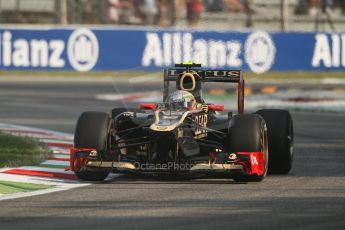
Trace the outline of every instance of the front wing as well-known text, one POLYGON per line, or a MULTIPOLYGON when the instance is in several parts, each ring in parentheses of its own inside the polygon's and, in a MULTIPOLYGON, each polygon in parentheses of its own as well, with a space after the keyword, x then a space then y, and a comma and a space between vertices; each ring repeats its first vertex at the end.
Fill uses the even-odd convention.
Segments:
POLYGON ((71 148, 70 153, 70 170, 74 171, 87 170, 102 170, 106 169, 115 172, 129 172, 156 173, 201 173, 205 174, 228 173, 239 173, 245 175, 254 175, 261 176, 265 173, 264 152, 247 152, 227 153, 210 153, 209 161, 207 162, 196 161, 189 163, 182 163, 170 162, 162 164, 139 163, 132 160, 128 160, 124 154, 117 155, 114 151, 110 151, 106 154, 112 156, 112 160, 103 160, 99 158, 98 150, 90 148, 71 148), (220 163, 215 159, 221 154, 223 158, 225 155, 225 159, 220 163))

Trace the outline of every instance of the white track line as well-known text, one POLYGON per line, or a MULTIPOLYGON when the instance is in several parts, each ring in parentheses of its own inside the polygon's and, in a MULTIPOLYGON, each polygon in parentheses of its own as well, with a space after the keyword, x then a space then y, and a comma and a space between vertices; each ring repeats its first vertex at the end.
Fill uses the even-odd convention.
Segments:
MULTIPOLYGON (((46 194, 54 192, 69 190, 70 189, 90 185, 90 183, 84 183, 79 181, 64 179, 57 178, 39 177, 29 176, 25 175, 7 174, 0 173, 0 180, 3 181, 12 181, 25 183, 44 184, 54 186, 56 187, 46 189, 29 192, 23 192, 12 194, 4 194, 0 195, 0 200, 6 200, 19 198, 46 194)), ((0 172, 5 170, 1 169, 0 172)), ((8 170, 10 169, 5 169, 8 170)))
POLYGON ((64 154, 56 153, 58 154, 54 153, 53 156, 53 157, 58 158, 66 159, 70 159, 70 155, 68 154, 64 154))
POLYGON ((37 171, 47 172, 56 173, 71 174, 75 174, 71 171, 65 171, 65 169, 53 168, 44 167, 30 166, 22 166, 24 167, 15 168, 18 169, 28 170, 37 171))
POLYGON ((15 199, 20 198, 33 196, 46 194, 56 192, 68 190, 74 188, 81 187, 89 185, 90 184, 66 184, 62 185, 59 185, 61 186, 45 189, 39 190, 31 192, 22 192, 13 194, 9 194, 0 196, 0 201, 3 200, 15 199))
POLYGON ((51 160, 47 160, 39 164, 47 164, 52 165, 69 166, 70 164, 70 162, 66 161, 51 160))
POLYGON ((73 144, 73 142, 69 140, 59 140, 47 138, 40 138, 40 141, 44 143, 51 143, 66 144, 73 144))
POLYGON ((52 153, 63 154, 68 154, 68 155, 70 154, 70 150, 66 148, 51 146, 53 147, 48 147, 54 152, 52 153))

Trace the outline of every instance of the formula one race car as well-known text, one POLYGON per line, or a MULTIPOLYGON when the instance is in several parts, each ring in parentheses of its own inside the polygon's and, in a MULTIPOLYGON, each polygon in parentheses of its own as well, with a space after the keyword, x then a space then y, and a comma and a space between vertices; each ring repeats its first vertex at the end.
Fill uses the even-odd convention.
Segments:
POLYGON ((70 167, 78 178, 83 180, 98 181, 104 180, 110 172, 133 172, 157 175, 173 175, 187 177, 191 177, 207 175, 227 177, 239 181, 262 181, 267 173, 287 174, 292 167, 293 153, 293 127, 291 115, 288 111, 268 109, 260 110, 253 114, 244 114, 244 82, 242 72, 238 70, 207 70, 201 69, 201 64, 187 63, 176 64, 174 68, 164 70, 164 90, 162 103, 152 104, 141 104, 140 109, 120 108, 114 108, 110 114, 99 112, 83 112, 76 125, 74 141, 74 146, 71 150, 70 167), (236 115, 231 112, 221 113, 224 109, 223 105, 208 104, 202 97, 201 90, 201 82, 212 82, 237 83, 238 105, 238 111, 236 115), (172 81, 176 82, 176 91, 169 93, 169 84, 172 81))

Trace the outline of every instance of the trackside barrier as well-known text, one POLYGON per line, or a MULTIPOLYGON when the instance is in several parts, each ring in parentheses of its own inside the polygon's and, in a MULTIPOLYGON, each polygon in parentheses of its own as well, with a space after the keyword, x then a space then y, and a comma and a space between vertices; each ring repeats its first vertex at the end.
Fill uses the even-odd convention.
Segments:
POLYGON ((345 34, 303 33, 269 33, 262 31, 245 32, 225 31, 214 31, 132 28, 115 28, 96 27, 68 28, 56 27, 48 28, 28 27, 18 28, 0 27, 0 70, 73 70, 81 72, 88 71, 111 71, 140 68, 138 69, 157 70, 171 66, 175 63, 185 61, 192 61, 199 63, 208 68, 227 68, 248 70, 258 73, 263 73, 267 71, 345 71, 345 34))

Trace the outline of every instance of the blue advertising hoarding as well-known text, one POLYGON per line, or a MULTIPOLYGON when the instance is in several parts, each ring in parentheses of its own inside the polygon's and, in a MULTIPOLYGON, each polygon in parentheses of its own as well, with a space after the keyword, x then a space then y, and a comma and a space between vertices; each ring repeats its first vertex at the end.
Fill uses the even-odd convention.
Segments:
POLYGON ((111 71, 133 69, 159 70, 165 67, 169 67, 178 62, 189 61, 200 63, 207 68, 227 68, 248 70, 258 73, 263 73, 269 71, 326 71, 333 70, 340 71, 345 70, 345 34, 301 33, 292 32, 288 33, 270 33, 262 31, 245 32, 225 31, 215 31, 160 29, 130 28, 60 28, 56 27, 44 29, 32 28, 0 28, 0 70, 73 70, 82 72, 87 71, 111 71))

